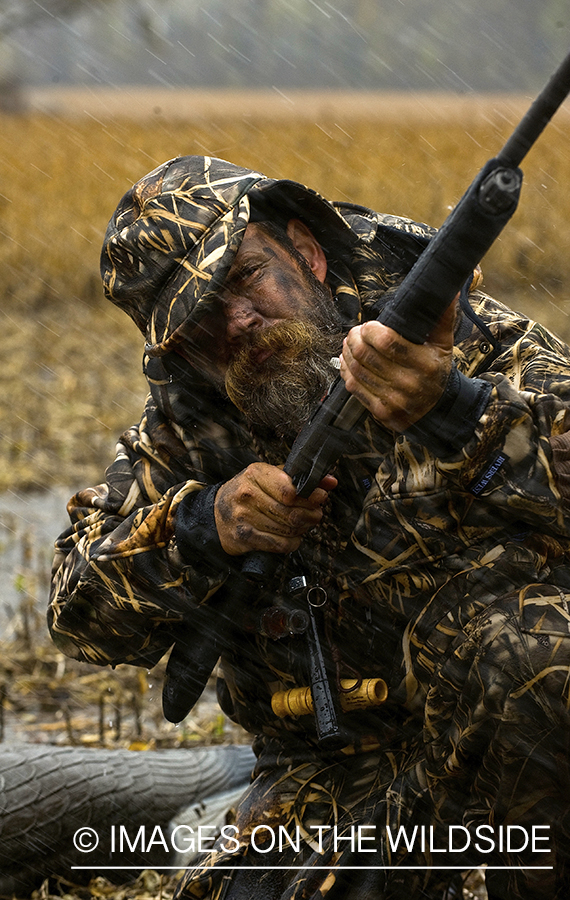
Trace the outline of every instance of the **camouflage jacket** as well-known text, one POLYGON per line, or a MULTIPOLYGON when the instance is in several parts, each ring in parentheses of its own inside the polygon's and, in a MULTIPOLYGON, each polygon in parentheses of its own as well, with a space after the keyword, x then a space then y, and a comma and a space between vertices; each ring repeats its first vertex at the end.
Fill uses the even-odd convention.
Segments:
MULTIPOLYGON (((382 712, 382 735, 420 716, 432 672, 464 625, 488 604, 514 589, 536 581, 568 586, 565 555, 570 546, 567 415, 570 398, 570 350, 541 326, 475 290, 470 302, 485 329, 462 314, 457 327, 455 357, 458 371, 492 386, 488 405, 462 449, 436 454, 419 440, 389 432, 368 416, 359 424, 354 442, 337 465, 338 487, 331 495, 323 525, 306 536, 298 553, 286 560, 280 585, 302 570, 329 592, 324 628, 339 677, 383 677, 389 686, 389 700, 382 712)), ((96 664, 154 665, 172 644, 184 623, 191 627, 199 605, 209 603, 231 576, 236 560, 202 551, 198 534, 194 558, 181 554, 175 535, 177 510, 183 498, 228 479, 256 459, 283 462, 288 448, 251 435, 239 412, 181 359, 145 360, 150 392, 141 421, 122 435, 104 484, 78 492, 67 505, 72 525, 57 539, 49 617, 53 639, 65 654, 96 664)), ((254 610, 236 633, 234 649, 224 654, 222 704, 246 729, 272 737, 313 738, 312 717, 277 719, 270 709, 270 695, 278 690, 306 684, 306 647, 302 636, 274 640, 263 634, 254 610)), ((376 314, 389 281, 385 274, 406 269, 423 246, 426 230, 413 223, 348 207, 343 213, 362 239, 346 269, 335 271, 333 289, 347 326, 376 314), (410 246, 375 236, 378 223, 410 238, 410 246)), ((379 742, 378 711, 346 714, 353 743, 365 746, 379 742)), ((275 595, 262 603, 288 604, 276 586, 275 595)))

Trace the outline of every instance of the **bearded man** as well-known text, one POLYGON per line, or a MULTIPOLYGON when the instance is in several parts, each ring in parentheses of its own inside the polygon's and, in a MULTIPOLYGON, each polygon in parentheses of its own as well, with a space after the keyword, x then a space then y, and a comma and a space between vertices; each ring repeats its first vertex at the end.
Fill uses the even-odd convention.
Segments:
POLYGON ((310 189, 206 157, 182 157, 157 168, 126 193, 109 224, 102 253, 103 280, 107 296, 130 315, 146 337, 144 365, 150 392, 140 424, 123 433, 105 484, 81 491, 68 504, 72 525, 58 540, 49 617, 53 640, 66 654, 97 664, 153 666, 170 648, 209 634, 223 590, 227 595, 246 554, 259 550, 281 555, 282 565, 270 589, 234 611, 230 639, 222 647, 218 696, 223 710, 252 734, 258 759, 250 788, 238 807, 233 843, 223 839, 179 884, 178 898, 377 900, 407 896, 442 898, 456 878, 448 869, 487 865, 487 889, 491 898, 560 898, 567 895, 570 827, 568 762, 570 661, 568 456, 569 452, 570 351, 553 334, 478 291, 479 272, 422 345, 413 345, 375 320, 389 294, 428 243, 432 228, 348 204, 332 204, 310 189), (305 500, 282 468, 293 439, 339 371, 347 387, 366 408, 337 466, 305 500), (305 602, 309 591, 318 591, 318 632, 338 705, 341 746, 321 746, 311 709, 277 706, 274 698, 297 688, 306 694, 311 665, 305 602), (350 705, 351 690, 384 681, 388 699, 350 705))

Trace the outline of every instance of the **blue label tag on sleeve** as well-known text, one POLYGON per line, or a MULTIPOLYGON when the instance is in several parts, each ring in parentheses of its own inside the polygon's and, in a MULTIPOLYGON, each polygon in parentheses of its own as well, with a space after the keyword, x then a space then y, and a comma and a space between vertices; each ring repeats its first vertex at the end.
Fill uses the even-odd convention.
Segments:
POLYGON ((502 466, 508 459, 507 455, 503 453, 499 453, 487 467, 483 474, 477 477, 468 488, 473 495, 478 496, 487 486, 492 479, 502 466))

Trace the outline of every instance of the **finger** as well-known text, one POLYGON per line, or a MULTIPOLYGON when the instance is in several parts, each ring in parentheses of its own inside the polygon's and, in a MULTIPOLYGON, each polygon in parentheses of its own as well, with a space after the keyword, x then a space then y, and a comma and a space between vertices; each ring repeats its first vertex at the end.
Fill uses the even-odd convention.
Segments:
POLYGON ((218 532, 223 547, 227 552, 235 554, 269 545, 277 552, 290 552, 293 545, 286 542, 299 539, 308 529, 318 524, 322 517, 322 507, 317 503, 327 496, 322 490, 310 504, 305 500, 295 502, 295 491, 289 476, 277 468, 262 464, 254 464, 220 487, 216 497, 215 515, 218 532), (282 503, 280 498, 284 498, 288 502, 282 503))
POLYGON ((224 551, 231 555, 239 555, 256 550, 266 550, 271 552, 288 553, 298 547, 305 529, 286 523, 274 520, 265 513, 258 510, 237 505, 232 498, 222 494, 217 500, 214 510, 216 525, 220 542, 224 551))
POLYGON ((298 497, 298 505, 307 508, 312 508, 316 509, 324 506, 327 502, 329 493, 336 488, 338 484, 338 479, 334 476, 330 474, 323 477, 319 484, 311 493, 307 498, 298 497))
POLYGON ((322 509, 314 510, 286 509, 287 518, 282 518, 279 514, 275 515, 271 508, 264 510, 247 510, 242 513, 236 512, 229 527, 223 530, 226 544, 234 548, 233 552, 243 553, 255 549, 266 549, 272 552, 287 553, 298 547, 304 534, 312 527, 318 525, 322 517, 322 509))
POLYGON ((321 481, 318 487, 328 493, 336 488, 338 484, 338 479, 333 475, 329 473, 321 481))
POLYGON ((376 373, 355 362, 349 348, 342 354, 340 371, 347 388, 372 414, 379 421, 394 431, 402 432, 432 408, 440 397, 447 379, 451 362, 451 352, 447 353, 433 346, 417 348, 409 365, 405 366, 387 362, 382 370, 379 363, 376 373))
POLYGON ((363 386, 367 386, 374 392, 394 393, 394 402, 407 398, 411 401, 418 393, 422 394, 432 382, 438 385, 442 383, 442 374, 449 370, 453 349, 453 334, 457 305, 455 300, 445 312, 434 333, 434 339, 419 345, 413 344, 376 322, 369 322, 359 327, 359 331, 347 345, 348 350, 346 362, 350 372, 363 386))
POLYGON ((454 334, 458 308, 459 292, 445 311, 437 324, 428 337, 429 344, 435 345, 443 349, 447 350, 452 348, 454 343, 454 334))
POLYGON ((355 359, 364 365, 373 369, 377 368, 378 364, 394 366, 407 366, 409 359, 417 345, 411 344, 395 331, 379 322, 371 321, 358 326, 347 335, 348 343, 355 359))
POLYGON ((359 332, 348 337, 343 347, 340 372, 345 381, 348 390, 354 393, 362 402, 362 396, 371 393, 376 397, 381 397, 401 385, 406 388, 407 370, 401 365, 389 343, 385 339, 385 334, 380 334, 377 341, 374 335, 365 342, 363 333, 359 332))
POLYGON ((309 498, 303 498, 298 496, 292 481, 286 475, 287 481, 281 480, 260 486, 264 489, 252 496, 252 506, 259 515, 259 523, 267 525, 271 521, 290 528, 310 527, 319 522, 322 515, 322 508, 328 496, 328 492, 320 487, 314 490, 309 498))
POLYGON ((406 368, 380 354, 369 345, 368 348, 363 342, 359 342, 353 349, 349 343, 344 347, 340 362, 340 373, 345 381, 348 390, 356 395, 359 399, 372 393, 376 398, 386 397, 391 394, 414 389, 413 377, 415 372, 410 368, 406 368))
POLYGON ((230 535, 224 535, 224 540, 220 539, 224 550, 232 555, 241 555, 254 551, 260 551, 284 554, 290 553, 297 549, 302 541, 303 535, 281 535, 273 532, 259 531, 246 523, 238 525, 234 534, 230 535))
POLYGON ((346 389, 366 408, 370 411, 377 420, 388 424, 394 403, 387 404, 386 399, 390 396, 386 385, 378 383, 372 388, 366 383, 369 379, 358 370, 355 375, 341 359, 341 366, 340 373, 345 383, 346 389))
POLYGON ((298 495, 292 481, 284 482, 269 488, 268 492, 274 501, 286 509, 290 508, 312 510, 322 506, 326 503, 330 491, 334 489, 338 484, 338 479, 334 476, 328 473, 321 481, 308 497, 304 498, 298 495))
POLYGON ((322 503, 310 508, 299 506, 289 507, 271 504, 264 508, 256 511, 256 515, 251 517, 251 521, 261 530, 280 535, 291 535, 304 533, 310 528, 320 523, 323 514, 322 503))

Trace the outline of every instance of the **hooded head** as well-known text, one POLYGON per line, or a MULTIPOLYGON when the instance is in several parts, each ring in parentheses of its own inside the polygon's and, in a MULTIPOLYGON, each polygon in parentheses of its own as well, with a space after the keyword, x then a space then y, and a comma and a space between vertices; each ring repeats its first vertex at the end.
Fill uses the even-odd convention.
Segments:
POLYGON ((317 193, 295 182, 269 179, 261 174, 218 159, 200 156, 185 156, 169 161, 142 178, 121 200, 107 228, 101 258, 101 269, 105 292, 109 299, 128 313, 145 336, 147 356, 162 356, 190 337, 204 316, 210 312, 217 294, 225 280, 250 221, 266 219, 285 224, 292 218, 302 219, 320 243, 330 261, 347 251, 358 240, 348 223, 331 204, 317 193))

